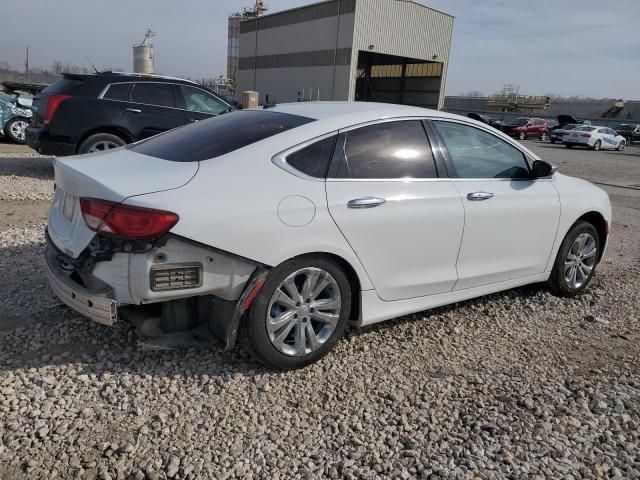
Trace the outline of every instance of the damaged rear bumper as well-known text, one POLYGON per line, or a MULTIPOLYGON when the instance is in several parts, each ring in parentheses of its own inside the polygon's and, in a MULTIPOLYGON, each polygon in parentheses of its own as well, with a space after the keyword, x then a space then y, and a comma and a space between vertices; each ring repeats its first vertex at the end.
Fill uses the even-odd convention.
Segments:
POLYGON ((60 268, 56 252, 51 248, 47 246, 46 253, 46 266, 49 283, 53 291, 62 302, 74 310, 86 317, 96 322, 110 326, 114 324, 117 320, 117 304, 111 291, 106 290, 102 292, 89 291, 73 280, 68 274, 60 268))

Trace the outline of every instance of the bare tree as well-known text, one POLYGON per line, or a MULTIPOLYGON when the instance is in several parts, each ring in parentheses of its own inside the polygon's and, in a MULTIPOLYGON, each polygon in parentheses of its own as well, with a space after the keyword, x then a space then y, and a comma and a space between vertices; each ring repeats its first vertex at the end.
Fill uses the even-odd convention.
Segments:
POLYGON ((0 61, 0 72, 7 73, 11 71, 11 68, 8 62, 3 60, 4 61, 0 61))
POLYGON ((475 98, 480 97, 484 97, 484 93, 476 90, 470 90, 472 91, 464 92, 461 95, 461 96, 466 97, 473 97, 475 98))
POLYGON ((63 72, 64 68, 64 66, 62 62, 58 60, 55 60, 51 66, 51 70, 53 74, 59 75, 63 72))

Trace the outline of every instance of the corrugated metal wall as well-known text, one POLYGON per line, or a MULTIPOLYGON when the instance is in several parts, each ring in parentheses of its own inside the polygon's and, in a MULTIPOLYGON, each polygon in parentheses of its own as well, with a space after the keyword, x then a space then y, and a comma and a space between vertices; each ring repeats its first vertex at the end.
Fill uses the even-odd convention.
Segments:
MULTIPOLYGON (((358 54, 360 50, 432 61, 434 55, 438 55, 436 61, 443 63, 442 84, 438 105, 441 109, 444 101, 444 90, 453 29, 453 17, 411 1, 397 0, 356 0, 356 6, 351 68, 353 73, 357 70, 358 54)), ((356 80, 354 74, 350 83, 349 99, 354 99, 356 80)))

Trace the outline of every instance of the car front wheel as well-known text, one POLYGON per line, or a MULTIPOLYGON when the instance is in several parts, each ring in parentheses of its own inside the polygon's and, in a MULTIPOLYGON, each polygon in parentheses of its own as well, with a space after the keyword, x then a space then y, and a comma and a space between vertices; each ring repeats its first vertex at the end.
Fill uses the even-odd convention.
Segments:
POLYGON ((624 140, 622 140, 617 147, 618 152, 619 151, 623 151, 624 150, 626 145, 626 141, 624 140))
POLYGON ((548 281, 549 288, 558 295, 568 297, 574 296, 582 292, 592 280, 600 254, 599 236, 595 227, 590 223, 583 221, 579 221, 568 232, 558 252, 551 275, 548 281))
POLYGON ((351 308, 351 288, 346 275, 336 262, 322 257, 301 257, 287 261, 271 270, 263 287, 252 303, 248 313, 241 326, 241 335, 248 350, 255 358, 270 367, 285 370, 299 368, 314 362, 326 355, 343 335, 348 322, 351 308))

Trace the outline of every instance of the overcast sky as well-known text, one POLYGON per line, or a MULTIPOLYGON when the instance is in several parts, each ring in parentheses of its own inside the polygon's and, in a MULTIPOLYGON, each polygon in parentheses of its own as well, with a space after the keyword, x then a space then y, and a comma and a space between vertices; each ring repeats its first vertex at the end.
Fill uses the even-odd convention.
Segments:
MULTIPOLYGON (((473 89, 488 94, 498 92, 505 83, 520 84, 522 94, 542 95, 549 93, 632 99, 640 99, 640 0, 420 0, 426 4, 455 15, 453 43, 446 93, 453 96, 473 89)), ((208 77, 226 73, 227 16, 252 2, 237 0, 1 0, 2 24, 0 28, 0 61, 6 60, 15 68, 23 68, 25 45, 30 45, 31 66, 49 67, 55 60, 86 66, 85 55, 90 57, 98 68, 116 67, 132 70, 132 45, 142 40, 147 26, 158 33, 154 40, 157 71, 177 76, 208 77)), ((266 0, 272 12, 306 4, 312 0, 266 0)))

